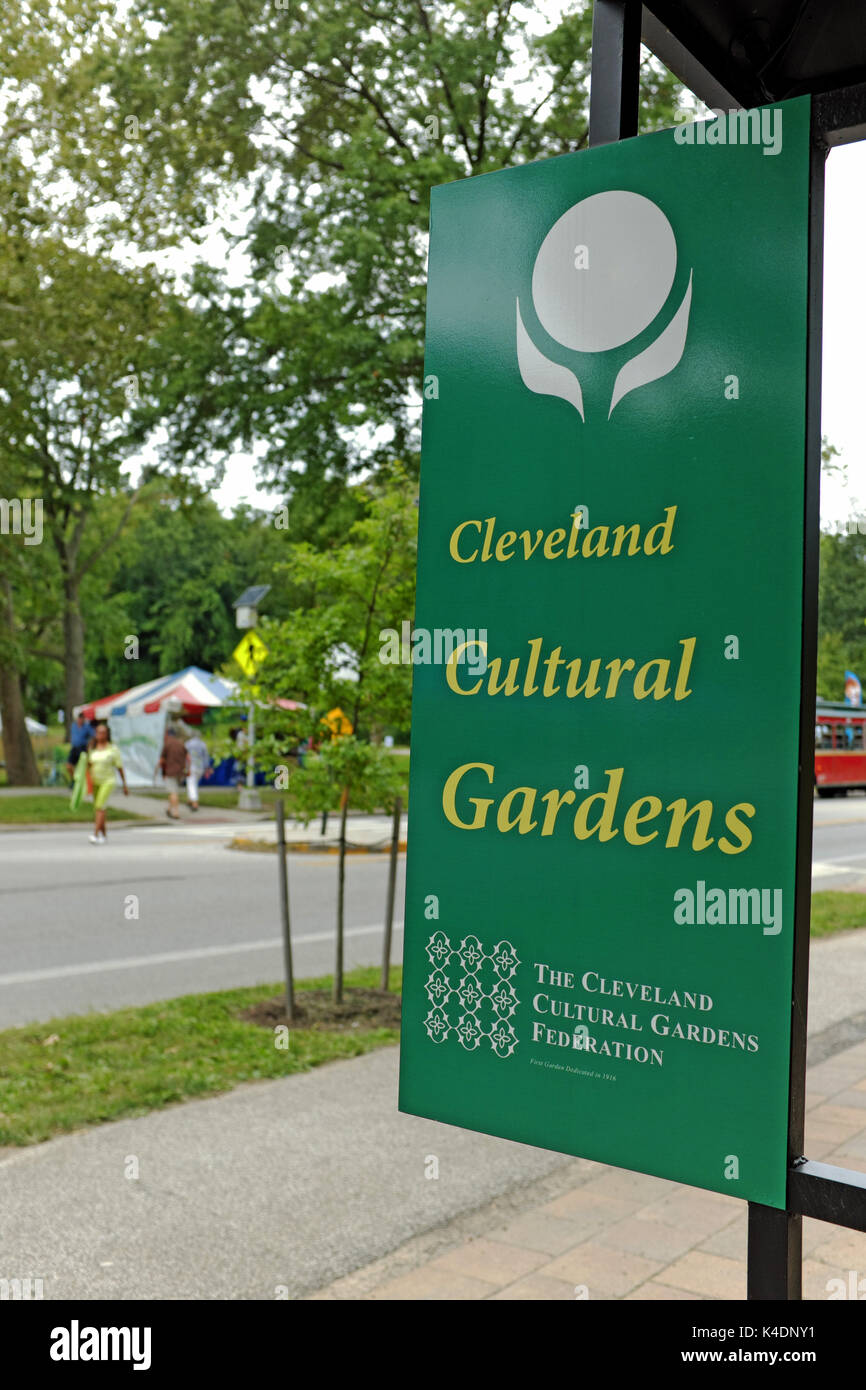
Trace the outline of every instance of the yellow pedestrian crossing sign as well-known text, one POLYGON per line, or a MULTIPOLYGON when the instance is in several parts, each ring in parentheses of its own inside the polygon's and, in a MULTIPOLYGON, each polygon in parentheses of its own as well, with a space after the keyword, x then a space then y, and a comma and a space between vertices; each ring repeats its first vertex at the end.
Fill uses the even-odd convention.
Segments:
POLYGON ((252 677, 261 665, 269 653, 269 648, 255 630, 251 630, 244 635, 233 653, 233 657, 247 677, 252 677))

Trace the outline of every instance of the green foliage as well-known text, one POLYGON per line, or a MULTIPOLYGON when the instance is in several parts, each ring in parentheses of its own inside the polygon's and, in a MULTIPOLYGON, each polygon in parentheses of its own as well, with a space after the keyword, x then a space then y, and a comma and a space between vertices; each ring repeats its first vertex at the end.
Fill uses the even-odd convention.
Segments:
MULTIPOLYGON (((261 519, 247 518, 251 546, 207 511, 152 478, 153 490, 134 493, 123 469, 154 447, 161 474, 207 468, 215 481, 237 444, 257 451, 265 475, 291 492, 293 549, 268 605, 271 618, 306 613, 292 624, 292 651, 274 631, 273 683, 321 710, 339 703, 356 723, 407 723, 409 672, 373 666, 358 599, 379 564, 386 582, 367 615, 380 627, 412 617, 411 585, 355 526, 368 516, 368 491, 349 485, 354 476, 387 481, 395 458, 402 459, 403 502, 411 504, 418 455, 430 186, 586 146, 591 15, 588 0, 549 21, 509 0, 396 0, 388 5, 326 0, 279 6, 185 0, 60 0, 46 13, 0 0, 4 43, 0 61, 0 468, 21 467, 44 498, 53 552, 38 573, 16 577, 16 625, 36 632, 33 648, 20 658, 23 677, 48 705, 60 696, 51 674, 59 655, 66 667, 66 703, 83 692, 82 627, 93 688, 117 687, 190 662, 216 667, 231 649, 229 589, 264 578, 279 556, 261 519), (220 265, 197 264, 182 292, 142 259, 153 251, 201 240, 231 205, 235 240, 249 253, 243 284, 220 265), (362 667, 357 691, 322 656, 344 643, 362 667), (134 675, 120 653, 127 633, 143 639, 134 675), (133 503, 145 517, 132 533, 133 503)), ((647 59, 641 71, 641 129, 673 124, 680 88, 658 64, 647 59)))
MULTIPOLYGON (((270 581, 273 568, 286 554, 286 533, 275 529, 271 516, 242 506, 229 518, 198 487, 169 488, 163 485, 159 493, 138 506, 117 554, 117 563, 102 595, 89 594, 88 661, 89 687, 93 692, 119 689, 192 664, 215 670, 226 663, 238 641, 233 602, 250 583, 270 581), (139 637, 139 659, 134 662, 124 659, 124 637, 130 633, 139 637)), ((289 612, 293 589, 288 583, 269 597, 269 607, 277 614, 289 612)))
MULTIPOLYGON (((264 470, 300 492, 314 492, 362 466, 377 469, 396 455, 412 470, 417 458, 430 186, 586 146, 592 6, 584 0, 540 29, 536 14, 507 0, 396 0, 370 6, 354 0, 311 0, 285 8, 171 0, 140 0, 120 15, 105 5, 95 34, 85 33, 83 0, 63 0, 59 9, 79 41, 69 58, 47 33, 39 57, 21 55, 27 77, 16 102, 30 113, 49 111, 60 89, 77 93, 60 130, 41 124, 37 142, 46 160, 73 173, 77 189, 101 210, 97 221, 106 236, 131 237, 139 247, 162 247, 184 234, 198 236, 227 195, 238 195, 246 210, 252 282, 231 290, 217 271, 200 267, 193 282, 197 326, 169 329, 163 344, 158 406, 174 418, 166 448, 178 459, 226 449, 231 440, 264 442, 264 470)), ((679 85, 654 59, 641 69, 641 129, 673 124, 679 85)))
POLYGON ((840 702, 844 699, 844 673, 846 669, 856 669, 849 658, 844 641, 838 632, 825 631, 819 635, 817 653, 817 678, 816 687, 819 698, 840 702))
POLYGON ((76 527, 107 488, 119 487, 121 467, 135 447, 134 415, 148 392, 148 348, 165 319, 166 289, 153 270, 122 269, 105 258, 82 252, 56 238, 0 234, 0 372, 4 428, 0 442, 0 460, 30 476, 40 489, 57 533, 71 545, 76 527))
POLYGON ((82 583, 98 567, 122 533, 142 489, 133 487, 124 469, 142 440, 137 416, 150 391, 151 345, 164 322, 168 293, 159 276, 152 269, 122 269, 105 256, 79 250, 53 234, 32 235, 0 219, 0 475, 15 482, 23 494, 41 499, 45 543, 14 577, 18 621, 27 621, 32 645, 46 650, 65 667, 65 710, 84 698, 82 583))
POLYGON ((318 754, 308 759, 303 770, 292 775, 290 783, 293 801, 293 815, 306 825, 323 810, 334 806, 345 792, 353 809, 372 813, 379 810, 392 808, 396 797, 405 795, 400 770, 394 757, 385 749, 363 742, 353 735, 333 739, 324 745, 318 754))
POLYGON ((364 514, 351 527, 342 543, 320 552, 306 542, 290 543, 285 561, 277 566, 276 576, 291 577, 303 602, 284 621, 263 620, 258 627, 270 652, 247 692, 263 706, 257 713, 257 743, 275 765, 285 761, 286 745, 310 736, 319 743, 326 734, 321 717, 335 707, 341 708, 356 732, 369 733, 388 725, 398 728, 408 727, 411 695, 410 667, 381 663, 379 631, 410 619, 413 614, 417 523, 414 492, 399 469, 387 483, 370 484, 353 489, 364 514), (281 697, 303 702, 307 709, 290 713, 273 704, 281 697))
POLYGON ((821 451, 822 471, 828 475, 839 475, 843 480, 847 479, 847 464, 843 462, 837 462, 841 457, 841 453, 829 440, 826 436, 822 436, 822 447, 821 451))
POLYGON ((841 535, 824 533, 821 537, 820 548, 818 673, 817 689, 820 697, 842 701, 844 694, 844 671, 849 668, 866 680, 866 535, 855 532, 841 535))

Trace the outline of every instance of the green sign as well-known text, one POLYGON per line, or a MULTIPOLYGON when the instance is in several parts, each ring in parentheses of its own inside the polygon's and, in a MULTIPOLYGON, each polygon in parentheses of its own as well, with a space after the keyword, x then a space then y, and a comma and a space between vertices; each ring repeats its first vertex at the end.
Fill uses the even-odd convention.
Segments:
POLYGON ((801 98, 768 110, 657 134, 440 187, 432 197, 413 721, 400 1107, 407 1112, 783 1207, 786 1186, 803 547, 809 100, 801 98))

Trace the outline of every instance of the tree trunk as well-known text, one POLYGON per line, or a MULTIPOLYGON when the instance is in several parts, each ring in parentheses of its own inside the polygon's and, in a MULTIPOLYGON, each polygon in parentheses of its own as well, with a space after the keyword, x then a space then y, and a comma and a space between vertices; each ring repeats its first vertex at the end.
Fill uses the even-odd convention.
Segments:
POLYGON ((385 993, 389 988, 396 881, 402 806, 401 798, 397 796, 394 804, 386 906, 382 969, 380 988, 385 993))
POLYGON ((334 1003, 341 1003, 343 998, 344 952, 344 927, 346 836, 346 831, 349 795, 349 787, 343 790, 341 801, 341 810, 338 871, 337 934, 333 995, 334 1003))
MULTIPOLYGON (((38 769, 26 725, 20 673, 7 658, 0 660, 0 717, 2 721, 2 737, 7 779, 9 786, 40 786, 40 779, 38 769)), ((13 635, 13 607, 11 590, 7 583, 0 592, 0 636, 7 637, 7 651, 13 635)))
POLYGON ((64 701, 66 729, 70 729, 73 721, 73 708, 83 703, 85 698, 84 657, 84 626, 80 610, 77 583, 68 579, 64 583, 65 596, 63 622, 65 678, 65 697, 64 701))

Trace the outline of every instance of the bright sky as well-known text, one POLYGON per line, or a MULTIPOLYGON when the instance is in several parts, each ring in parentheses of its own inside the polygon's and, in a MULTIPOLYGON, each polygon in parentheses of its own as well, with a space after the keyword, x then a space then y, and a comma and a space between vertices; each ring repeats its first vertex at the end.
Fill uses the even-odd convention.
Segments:
POLYGON ((858 509, 858 504, 866 507, 866 411, 864 407, 864 375, 866 371, 866 142, 857 142, 832 151, 828 159, 826 195, 824 298, 822 431, 843 455, 839 461, 847 467, 847 485, 835 477, 824 479, 822 486, 822 523, 843 522, 858 509))
POLYGON ((279 490, 274 492, 268 491, 259 484, 256 474, 255 461, 252 455, 244 454, 236 454, 228 461, 222 485, 210 493, 222 511, 228 513, 240 502, 246 502, 253 506, 266 510, 272 510, 285 499, 285 490, 279 490))

